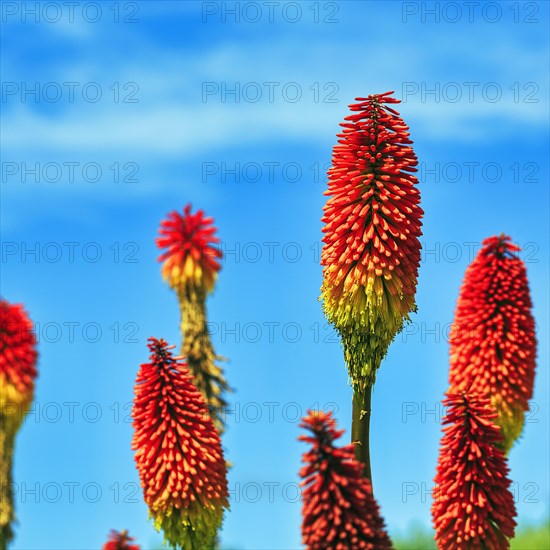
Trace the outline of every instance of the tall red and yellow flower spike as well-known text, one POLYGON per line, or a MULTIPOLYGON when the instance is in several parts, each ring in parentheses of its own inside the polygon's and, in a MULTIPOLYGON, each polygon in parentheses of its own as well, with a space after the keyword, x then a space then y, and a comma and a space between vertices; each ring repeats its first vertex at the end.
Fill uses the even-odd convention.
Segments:
POLYGON ((132 445, 145 499, 157 529, 162 529, 166 540, 170 545, 191 550, 204 550, 212 545, 223 518, 223 510, 228 507, 228 493, 225 462, 220 439, 203 398, 194 385, 193 380, 185 361, 172 355, 170 346, 163 340, 150 338, 148 345, 151 354, 149 363, 142 364, 136 378, 133 417, 134 435, 132 445))
POLYGON ((162 271, 163 276, 172 288, 177 291, 186 286, 194 287, 208 293, 213 290, 217 275, 221 267, 218 261, 222 256, 221 251, 213 246, 220 241, 215 235, 216 229, 213 223, 213 218, 204 216, 204 212, 200 210, 193 214, 191 212, 191 205, 189 204, 184 207, 183 215, 176 211, 170 212, 165 220, 161 222, 160 232, 161 237, 157 238, 157 247, 168 249, 158 259, 163 262, 162 271))
POLYGON ((442 422, 446 425, 441 443, 436 476, 432 514, 438 548, 445 550, 505 550, 509 548, 509 540, 514 536, 516 511, 505 457, 501 448, 502 436, 500 429, 494 422, 497 414, 489 399, 482 394, 470 393, 455 393, 450 391, 443 403, 447 408, 447 413, 442 422))
POLYGON ((0 548, 5 548, 13 536, 11 525, 14 519, 12 471, 13 452, 16 434, 32 402, 34 393, 34 381, 37 375, 36 364, 37 360, 36 341, 33 331, 33 325, 22 306, 9 304, 6 300, 0 299, 0 487, 2 495, 0 502, 0 548))
POLYGON ((420 257, 421 218, 424 213, 419 206, 420 198, 415 175, 417 160, 409 138, 409 129, 397 112, 388 105, 400 103, 389 92, 356 99, 357 103, 350 105, 352 114, 346 117, 333 152, 332 165, 328 172, 328 200, 324 208, 324 232, 321 262, 323 267, 322 297, 325 315, 342 335, 345 355, 353 385, 361 390, 373 383, 376 372, 391 342, 415 307, 415 295, 420 257))
POLYGON ((109 540, 103 545, 103 550, 140 550, 139 545, 131 543, 135 540, 129 536, 126 530, 119 532, 112 530, 109 536, 109 540))
POLYGON ((223 411, 227 405, 223 393, 230 390, 221 368, 215 361, 222 359, 215 354, 207 326, 206 297, 213 289, 220 266, 221 251, 213 246, 220 241, 215 235, 216 230, 211 217, 205 217, 202 209, 191 214, 191 204, 184 207, 183 215, 173 210, 161 223, 160 234, 156 241, 159 248, 167 249, 158 259, 163 262, 162 270, 163 276, 170 286, 177 292, 180 308, 182 341, 181 354, 186 357, 190 369, 195 379, 195 384, 206 400, 217 428, 223 432, 223 411))
POLYGON ((392 549, 391 542, 386 532, 384 522, 373 496, 370 482, 363 476, 361 463, 355 460, 353 444, 338 448, 333 444, 345 431, 336 429, 336 423, 330 412, 308 411, 307 416, 303 418, 300 426, 310 431, 312 435, 300 436, 299 439, 311 445, 311 449, 303 455, 304 467, 300 470, 302 493, 302 541, 308 550, 339 550, 358 549, 377 550, 392 549))
POLYGON ((481 393, 491 398, 498 412, 497 424, 501 427, 504 438, 502 444, 507 453, 523 430, 524 412, 528 410, 533 393, 536 359, 535 323, 531 310, 532 306, 525 265, 515 253, 521 249, 511 243, 510 237, 503 235, 484 239, 482 248, 466 271, 457 305, 450 336, 450 385, 458 391, 470 390, 481 393))

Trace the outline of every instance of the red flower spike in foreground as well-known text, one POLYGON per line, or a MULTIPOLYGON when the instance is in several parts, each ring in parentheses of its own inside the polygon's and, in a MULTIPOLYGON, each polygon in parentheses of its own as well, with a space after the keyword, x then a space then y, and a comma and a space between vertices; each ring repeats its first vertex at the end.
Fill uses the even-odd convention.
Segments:
POLYGON ((443 403, 447 408, 447 413, 442 423, 446 425, 441 443, 436 478, 432 514, 438 548, 445 550, 504 550, 509 548, 509 539, 514 536, 516 511, 513 496, 509 488, 508 468, 503 452, 498 446, 502 439, 499 427, 492 421, 497 415, 489 399, 479 394, 449 393, 443 403))
POLYGON ((219 240, 215 235, 216 229, 213 223, 213 218, 204 216, 204 212, 200 210, 193 214, 191 212, 191 204, 185 206, 183 215, 174 210, 168 214, 167 219, 161 222, 160 236, 156 241, 159 248, 168 248, 158 259, 163 262, 162 271, 163 276, 173 289, 178 291, 183 287, 190 285, 202 288, 208 293, 212 291, 220 266, 218 259, 222 257, 221 251, 214 247, 219 240))
POLYGON ((0 303, 0 488, 1 492, 0 505, 0 548, 5 548, 13 536, 11 525, 14 519, 12 467, 15 436, 33 400, 34 388, 34 381, 37 375, 36 363, 37 359, 36 342, 31 321, 21 305, 12 305, 2 299, 0 303))
POLYGON ((302 456, 305 466, 300 470, 303 504, 302 541, 309 550, 337 550, 362 549, 377 550, 392 549, 391 542, 385 530, 385 526, 377 504, 372 494, 370 482, 363 476, 361 463, 355 460, 353 443, 340 448, 334 447, 334 441, 342 436, 344 430, 336 430, 336 423, 330 412, 308 411, 300 426, 310 431, 312 435, 298 437, 302 441, 311 444, 312 448, 302 456))
POLYGON ((457 305, 450 337, 450 385, 457 391, 475 391, 490 397, 498 412, 497 424, 501 427, 504 437, 502 444, 507 453, 522 431, 525 411, 529 410, 529 402, 533 394, 536 359, 535 323, 531 311, 532 306, 526 272, 525 264, 515 253, 521 249, 511 243, 510 237, 503 235, 484 240, 482 248, 466 271, 457 305))
POLYGON ((174 547, 178 546, 190 550, 203 550, 212 544, 223 519, 223 509, 228 507, 228 493, 225 462, 219 437, 202 396, 195 387, 185 361, 172 356, 171 349, 165 341, 150 338, 148 345, 151 352, 150 363, 142 364, 136 378, 133 418, 134 435, 132 445, 145 499, 155 523, 155 527, 164 531, 166 541, 174 547))
POLYGON ((135 544, 130 544, 134 539, 127 534, 129 533, 125 530, 119 532, 112 530, 109 536, 109 540, 103 545, 103 550, 140 550, 139 545, 135 544))
POLYGON ((419 205, 420 198, 415 175, 417 159, 412 147, 408 127, 395 110, 388 106, 400 102, 387 93, 357 99, 358 103, 349 106, 352 112, 341 125, 343 129, 333 150, 332 165, 328 172, 328 189, 325 194, 330 196, 324 208, 323 248, 321 260, 324 278, 322 289, 325 315, 342 335, 346 359, 354 386, 360 389, 372 384, 377 370, 391 342, 411 312, 416 310, 415 295, 420 256, 421 219, 423 212, 419 205))

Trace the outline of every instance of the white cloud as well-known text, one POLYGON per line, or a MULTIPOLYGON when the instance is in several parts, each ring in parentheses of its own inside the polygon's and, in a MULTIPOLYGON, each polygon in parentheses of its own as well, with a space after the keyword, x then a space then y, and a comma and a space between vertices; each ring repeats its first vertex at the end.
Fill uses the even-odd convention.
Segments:
MULTIPOLYGON (((494 135, 495 122, 499 125, 501 137, 517 128, 544 129, 549 107, 544 102, 548 85, 540 60, 547 52, 534 52, 530 63, 508 65, 501 57, 508 52, 497 46, 482 53, 483 64, 491 64, 492 70, 476 89, 475 102, 468 101, 469 90, 460 83, 470 80, 448 68, 442 73, 438 58, 427 58, 426 49, 413 43, 405 51, 399 43, 385 47, 383 55, 371 56, 357 52, 352 56, 347 42, 322 41, 304 52, 296 41, 259 43, 255 46, 230 42, 195 53, 190 49, 161 48, 143 40, 133 59, 119 58, 111 65, 100 64, 94 57, 68 66, 61 62, 52 68, 59 81, 98 81, 104 89, 104 100, 94 104, 77 101, 56 106, 55 116, 26 103, 5 106, 2 129, 2 141, 6 155, 32 155, 33 151, 52 154, 77 153, 109 154, 130 153, 144 157, 174 158, 183 159, 228 146, 279 145, 286 140, 322 143, 332 140, 349 102, 357 95, 394 89, 398 98, 404 95, 404 82, 413 82, 419 89, 398 107, 413 130, 415 139, 480 142, 494 135), (242 96, 237 104, 231 95, 224 104, 219 93, 202 100, 202 88, 207 81, 232 88, 236 83, 254 83, 248 88, 249 94, 262 91, 262 100, 257 103, 247 102, 242 96), (457 104, 446 101, 443 95, 436 101, 428 94, 423 102, 422 87, 432 88, 435 81, 442 87, 451 80, 459 82, 463 97, 457 104), (113 103, 108 87, 114 82, 137 82, 140 87, 137 104, 113 103), (539 84, 538 103, 518 102, 509 86, 516 82, 522 83, 534 80, 539 84), (485 100, 482 93, 482 84, 495 79, 497 73, 503 98, 495 103, 485 100), (296 103, 285 101, 282 95, 284 85, 295 81, 302 91, 302 100, 296 103), (278 82, 272 104, 266 99, 269 93, 267 82, 278 82), (323 103, 322 99, 335 90, 338 103, 323 103), (314 102, 312 86, 318 86, 321 102, 314 102)), ((518 89, 522 100, 529 90, 518 89)))

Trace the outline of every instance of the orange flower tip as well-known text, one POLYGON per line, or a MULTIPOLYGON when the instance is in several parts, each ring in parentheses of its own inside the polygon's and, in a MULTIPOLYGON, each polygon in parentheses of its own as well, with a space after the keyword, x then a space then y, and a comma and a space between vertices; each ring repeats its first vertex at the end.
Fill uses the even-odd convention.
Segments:
POLYGON ((190 285, 207 293, 213 290, 217 274, 221 267, 218 260, 222 258, 222 252, 214 246, 220 241, 215 235, 216 229, 213 223, 213 218, 205 216, 202 210, 192 213, 190 203, 184 207, 183 214, 173 211, 168 214, 166 219, 162 220, 156 244, 161 249, 166 249, 157 259, 163 263, 162 270, 163 277, 175 290, 180 290, 190 285))

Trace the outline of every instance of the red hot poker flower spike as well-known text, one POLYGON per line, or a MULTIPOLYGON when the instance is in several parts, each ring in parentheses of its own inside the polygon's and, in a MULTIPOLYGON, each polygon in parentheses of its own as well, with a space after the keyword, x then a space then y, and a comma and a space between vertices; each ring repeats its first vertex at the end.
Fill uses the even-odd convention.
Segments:
POLYGON ((135 544, 130 544, 134 539, 127 534, 129 533, 125 530, 119 532, 112 530, 109 536, 109 540, 103 545, 103 550, 140 550, 139 545, 135 544))
POLYGON ((305 466, 300 470, 303 504, 302 541, 309 550, 340 550, 359 549, 378 550, 391 549, 391 542, 386 532, 384 522, 372 493, 370 482, 362 475, 363 465, 355 459, 353 443, 337 449, 333 444, 345 431, 336 429, 336 423, 331 413, 308 411, 300 426, 310 431, 313 435, 299 436, 300 440, 310 444, 312 448, 302 456, 305 466))
POLYGON ((516 523, 514 519, 516 512, 513 496, 509 488, 511 483, 508 477, 508 469, 503 452, 498 446, 502 439, 499 427, 492 421, 497 415, 489 399, 480 394, 449 393, 443 403, 447 408, 447 413, 442 422, 446 425, 441 443, 436 478, 432 513, 438 547, 445 550, 505 550, 509 548, 509 539, 513 537, 516 523))
POLYGON ((34 381, 37 375, 36 363, 37 359, 36 342, 31 321, 21 305, 13 305, 2 299, 0 303, 0 487, 3 495, 0 501, 0 548, 5 548, 13 536, 11 525, 14 519, 12 470, 13 453, 16 433, 22 422, 32 402, 34 390, 34 381))
POLYGON ((162 272, 165 279, 177 293, 180 307, 182 340, 181 355, 185 356, 189 367, 194 377, 194 383, 207 401, 217 428, 223 432, 223 412, 228 405, 224 397, 225 392, 230 390, 222 369, 215 361, 222 360, 215 352, 211 340, 207 322, 206 297, 213 289, 220 266, 218 260, 223 254, 213 246, 220 241, 215 235, 216 230, 212 218, 204 216, 203 210, 198 210, 195 214, 191 214, 191 205, 187 204, 182 215, 173 210, 161 223, 160 236, 156 241, 158 247, 169 249, 159 257, 159 261, 163 261, 162 272))
POLYGON ((412 147, 408 127, 396 111, 387 105, 400 102, 387 93, 357 99, 358 103, 349 106, 353 114, 347 116, 333 153, 326 194, 330 196, 324 209, 323 247, 321 260, 324 278, 322 288, 323 307, 327 318, 342 335, 346 359, 354 386, 360 390, 373 383, 376 372, 391 342, 411 312, 416 310, 415 296, 420 256, 421 219, 423 212, 419 206, 420 196, 415 175, 417 159, 412 147))
POLYGON ((457 391, 473 391, 481 393, 491 398, 498 412, 497 424, 501 427, 504 437, 502 444, 507 453, 522 431, 525 411, 529 410, 529 402, 533 394, 536 358, 535 322, 531 312, 532 307, 525 265, 515 253, 520 249, 511 243, 510 237, 503 235, 484 240, 482 248, 466 271, 457 305, 450 337, 450 385, 457 391))
POLYGON ((176 211, 169 213, 166 220, 161 221, 160 237, 156 241, 159 248, 168 248, 158 259, 163 262, 162 271, 164 277, 173 289, 177 291, 188 285, 204 289, 206 293, 212 291, 220 266, 218 259, 222 257, 221 251, 213 246, 220 241, 215 235, 216 229, 213 223, 213 218, 204 216, 204 212, 200 210, 193 214, 191 212, 191 205, 187 204, 184 209, 183 215, 176 211))
POLYGON ((150 338, 148 345, 151 352, 150 363, 142 364, 138 373, 135 388, 133 415, 134 436, 132 445, 145 499, 157 529, 162 529, 169 544, 191 550, 202 550, 212 544, 223 519, 223 509, 228 507, 228 493, 225 462, 220 439, 202 396, 193 384, 191 375, 184 360, 172 356, 171 349, 165 341, 150 338))
POLYGON ((0 402, 3 410, 8 403, 24 408, 29 406, 33 398, 34 382, 37 375, 36 362, 37 358, 36 341, 33 331, 33 324, 21 305, 12 305, 2 299, 0 303, 0 402))

